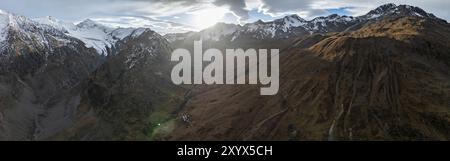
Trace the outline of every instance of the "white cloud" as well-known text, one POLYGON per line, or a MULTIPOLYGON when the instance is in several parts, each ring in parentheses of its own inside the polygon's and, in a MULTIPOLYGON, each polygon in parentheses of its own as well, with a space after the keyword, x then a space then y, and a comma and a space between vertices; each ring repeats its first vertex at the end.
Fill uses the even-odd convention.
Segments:
MULTIPOLYGON (((237 24, 241 20, 245 20, 249 18, 249 11, 259 10, 264 13, 272 16, 273 18, 294 13, 308 19, 316 16, 329 14, 328 10, 333 9, 343 9, 351 15, 356 16, 364 14, 378 6, 387 3, 406 4, 420 7, 429 12, 434 14, 439 17, 450 20, 450 11, 447 6, 450 6, 450 0, 344 0, 0 0, 0 8, 12 12, 34 18, 37 17, 52 16, 63 20, 75 22, 88 18, 100 20, 117 25, 139 26, 146 25, 166 30, 181 31, 188 30, 194 26, 194 22, 189 19, 188 13, 200 12, 203 10, 211 10, 211 8, 218 8, 227 10, 222 17, 227 16, 223 19, 232 20, 237 24), (235 15, 236 19, 230 18, 230 15, 235 15), (173 25, 176 22, 181 25, 173 25)), ((261 17, 250 17, 253 20, 261 17)))
POLYGON ((119 16, 117 17, 113 17, 93 18, 92 20, 99 22, 103 24, 115 27, 141 27, 150 28, 154 30, 159 32, 161 34, 179 32, 186 32, 194 30, 196 30, 196 28, 188 25, 165 20, 160 20, 142 16, 119 16))
POLYGON ((231 12, 240 19, 245 20, 246 20, 250 17, 249 16, 245 1, 243 0, 216 0, 212 3, 215 5, 220 7, 223 6, 227 7, 230 11, 231 12))
POLYGON ((447 6, 450 6, 450 0, 383 0, 285 0, 281 1, 267 0, 259 0, 263 4, 261 8, 264 12, 273 15, 277 15, 289 13, 300 13, 305 16, 317 16, 317 14, 323 14, 326 10, 333 9, 339 9, 343 8, 347 11, 353 16, 358 16, 366 13, 375 8, 379 6, 387 3, 404 4, 420 7, 428 12, 432 13, 439 17, 450 20, 450 11, 447 6))

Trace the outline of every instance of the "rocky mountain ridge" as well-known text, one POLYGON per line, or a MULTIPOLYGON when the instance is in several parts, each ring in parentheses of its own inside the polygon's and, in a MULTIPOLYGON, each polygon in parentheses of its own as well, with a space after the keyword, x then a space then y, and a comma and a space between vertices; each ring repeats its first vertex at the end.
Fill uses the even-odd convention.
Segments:
POLYGON ((286 39, 320 33, 340 32, 353 26, 388 17, 409 16, 415 16, 436 19, 442 21, 446 21, 436 17, 432 14, 425 11, 417 7, 406 5, 385 4, 371 11, 364 15, 356 17, 334 14, 324 17, 318 17, 308 21, 294 14, 286 16, 282 18, 267 22, 259 20, 253 23, 249 23, 242 26, 240 25, 220 23, 214 26, 198 32, 191 32, 183 34, 166 34, 165 37, 167 37, 170 42, 181 41, 193 37, 208 41, 217 41, 221 40, 226 41, 236 41, 240 39, 254 39, 258 40, 277 39, 286 39))

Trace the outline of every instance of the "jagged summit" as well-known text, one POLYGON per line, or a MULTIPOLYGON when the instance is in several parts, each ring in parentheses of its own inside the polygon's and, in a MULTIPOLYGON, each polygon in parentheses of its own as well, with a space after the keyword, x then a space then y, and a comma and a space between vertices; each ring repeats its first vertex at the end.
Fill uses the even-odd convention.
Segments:
POLYGON ((260 19, 256 21, 255 20, 254 24, 264 24, 265 22, 260 19))
POLYGON ((382 5, 376 8, 375 10, 384 11, 395 9, 397 6, 396 4, 392 3, 388 3, 383 5, 382 5))
POLYGON ((73 23, 60 20, 52 16, 48 16, 39 18, 32 19, 35 21, 39 23, 51 26, 55 28, 64 32, 64 33, 68 33, 71 30, 75 29, 76 27, 73 23))
MULTIPOLYGON (((281 18, 265 22, 261 20, 251 23, 244 24, 242 27, 235 27, 236 25, 228 25, 229 27, 239 29, 235 32, 222 32, 223 29, 217 30, 213 40, 218 41, 220 37, 224 38, 228 37, 228 40, 234 41, 242 38, 244 39, 249 37, 260 40, 267 39, 283 39, 316 33, 340 32, 350 27, 357 28, 359 24, 363 24, 366 22, 374 20, 379 20, 385 18, 408 16, 427 18, 443 21, 445 20, 440 19, 418 7, 406 5, 397 5, 389 2, 388 4, 382 5, 364 15, 355 17, 351 16, 334 14, 317 17, 311 20, 306 20, 295 14, 285 16, 281 18)), ((199 32, 207 31, 212 34, 217 27, 212 27, 199 32)), ((179 38, 169 38, 172 40, 180 40, 185 39, 182 37, 187 37, 187 33, 179 38)), ((191 33, 188 35, 196 35, 191 33)), ((202 38, 208 38, 207 36, 202 38)))
POLYGON ((430 13, 429 13, 418 7, 407 5, 398 5, 391 3, 389 3, 376 8, 376 9, 370 11, 365 15, 361 16, 361 18, 368 19, 373 19, 380 18, 388 16, 416 16, 436 19, 437 17, 430 13))
POLYGON ((305 20, 296 14, 291 14, 293 15, 289 15, 285 16, 282 18, 274 20, 274 22, 281 22, 285 21, 298 22, 307 21, 305 20))
POLYGON ((302 21, 306 21, 305 20, 296 14, 294 14, 286 16, 282 19, 290 19, 302 21))
POLYGON ((338 22, 347 21, 351 21, 355 20, 355 17, 343 15, 343 16, 336 14, 332 14, 327 16, 323 16, 317 17, 308 22, 321 22, 328 21, 332 22, 333 21, 338 22))
MULTIPOLYGON (((0 42, 3 42, 3 46, 7 48, 6 40, 11 38, 20 39, 25 42, 32 44, 41 48, 48 46, 49 40, 45 35, 50 35, 57 38, 61 40, 67 39, 67 38, 62 31, 55 28, 46 24, 42 24, 26 17, 19 15, 14 14, 6 11, 1 11, 0 18, 0 42)), ((6 48, 0 48, 0 52, 6 48)))
POLYGON ((104 25, 96 21, 91 19, 87 19, 75 25, 75 24, 68 22, 62 21, 52 17, 47 17, 35 19, 40 23, 49 25, 53 27, 62 31, 68 35, 76 38, 84 42, 87 47, 91 47, 97 50, 98 54, 105 55, 111 54, 111 48, 114 48, 115 43, 129 36, 137 36, 148 30, 144 28, 115 28, 104 25))
POLYGON ((106 26, 91 19, 87 19, 77 24, 78 27, 83 28, 96 28, 96 27, 100 28, 109 29, 113 29, 111 28, 106 26))
POLYGON ((86 47, 95 49, 101 55, 106 55, 111 54, 112 50, 111 50, 117 42, 129 36, 136 37, 148 30, 144 28, 115 28, 104 25, 92 19, 87 19, 77 24, 60 20, 54 17, 50 16, 32 19, 23 16, 17 15, 1 10, 0 13, 0 42, 7 40, 7 36, 11 36, 9 29, 13 29, 16 33, 21 33, 18 35, 23 35, 27 38, 33 38, 34 40, 29 41, 39 40, 38 42, 43 45, 48 44, 47 39, 41 36, 40 32, 42 31, 66 40, 66 37, 72 37, 82 41, 86 47))

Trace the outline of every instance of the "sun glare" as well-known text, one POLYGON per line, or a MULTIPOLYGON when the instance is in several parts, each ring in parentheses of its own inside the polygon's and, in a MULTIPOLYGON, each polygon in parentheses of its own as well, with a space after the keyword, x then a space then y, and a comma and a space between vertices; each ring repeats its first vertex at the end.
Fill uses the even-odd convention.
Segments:
POLYGON ((218 22, 222 21, 224 16, 228 11, 226 9, 220 8, 207 8, 209 9, 205 9, 193 12, 193 20, 194 26, 201 30, 214 25, 218 22))

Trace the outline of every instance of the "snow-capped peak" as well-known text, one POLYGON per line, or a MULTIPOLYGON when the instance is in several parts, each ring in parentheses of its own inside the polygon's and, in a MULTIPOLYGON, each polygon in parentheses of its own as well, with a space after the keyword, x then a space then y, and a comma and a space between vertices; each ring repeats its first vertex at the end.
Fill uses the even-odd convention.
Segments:
POLYGON ((19 33, 23 36, 27 38, 32 38, 36 40, 39 40, 39 43, 44 44, 46 44, 46 41, 41 32, 49 33, 55 35, 53 36, 58 36, 62 35, 62 33, 55 29, 49 26, 45 25, 41 25, 41 24, 34 21, 23 16, 18 15, 4 11, 0 11, 0 42, 5 41, 8 36, 10 29, 11 29, 19 33))
POLYGON ((302 26, 306 24, 306 20, 302 19, 302 18, 295 14, 287 16, 283 17, 285 18, 275 20, 274 22, 276 26, 276 28, 280 28, 281 29, 285 32, 287 32, 290 28, 295 27, 297 27, 302 26))
POLYGON ((9 17, 8 13, 2 10, 0 10, 0 42, 4 41, 5 40, 7 35, 7 31, 6 29, 8 25, 9 21, 9 17))
POLYGON ((371 11, 372 12, 379 13, 383 13, 388 12, 394 10, 396 10, 397 6, 396 4, 392 3, 389 3, 382 5, 371 11))
POLYGON ((383 5, 375 9, 370 11, 370 12, 363 16, 360 16, 364 19, 376 19, 380 17, 391 16, 415 16, 431 18, 437 18, 432 14, 428 13, 418 7, 406 5, 396 5, 392 3, 388 3, 388 4, 383 5))
POLYGON ((110 32, 115 29, 112 29, 114 28, 108 27, 106 26, 90 19, 87 19, 81 22, 76 25, 78 28, 89 29, 95 28, 98 29, 105 30, 106 32, 110 32))
POLYGON ((9 40, 18 40, 23 41, 30 45, 30 47, 39 48, 39 49, 50 48, 52 44, 49 38, 51 37, 52 39, 57 41, 60 43, 65 43, 69 41, 68 37, 62 31, 55 28, 50 25, 39 23, 33 20, 26 17, 3 11, 1 11, 0 18, 0 45, 4 47, 8 47, 9 40), (9 39, 11 38, 17 38, 15 39, 9 39))
POLYGON ((76 27, 73 23, 69 22, 62 21, 51 16, 47 16, 42 18, 37 18, 33 20, 39 23, 48 25, 53 27, 65 33, 66 33, 70 30, 75 29, 76 27))
POLYGON ((91 27, 100 26, 104 26, 102 25, 101 25, 98 23, 90 19, 85 19, 85 20, 79 23, 78 26, 83 27, 81 26, 91 27))
POLYGON ((285 19, 293 21, 307 21, 305 20, 296 14, 291 14, 293 15, 285 16, 284 19, 285 19))
POLYGON ((99 54, 105 55, 109 54, 108 51, 114 46, 116 42, 125 38, 129 36, 137 36, 143 33, 146 30, 142 28, 113 28, 102 24, 90 19, 87 19, 75 25, 75 24, 68 22, 62 21, 52 17, 47 17, 35 19, 40 23, 49 25, 64 32, 69 36, 74 37, 84 42, 87 47, 96 49, 99 54))
POLYGON ((122 40, 129 36, 136 37, 148 30, 141 28, 112 28, 90 19, 87 19, 75 25, 74 23, 62 21, 50 16, 35 19, 31 20, 23 16, 12 14, 2 10, 0 10, 0 43, 6 40, 8 35, 9 29, 13 29, 25 35, 34 35, 26 37, 37 37, 37 39, 43 39, 39 42, 46 44, 46 41, 38 31, 43 31, 61 37, 72 37, 80 40, 85 43, 86 47, 93 47, 100 54, 105 55, 109 54, 109 49, 113 48, 117 41, 122 40))

